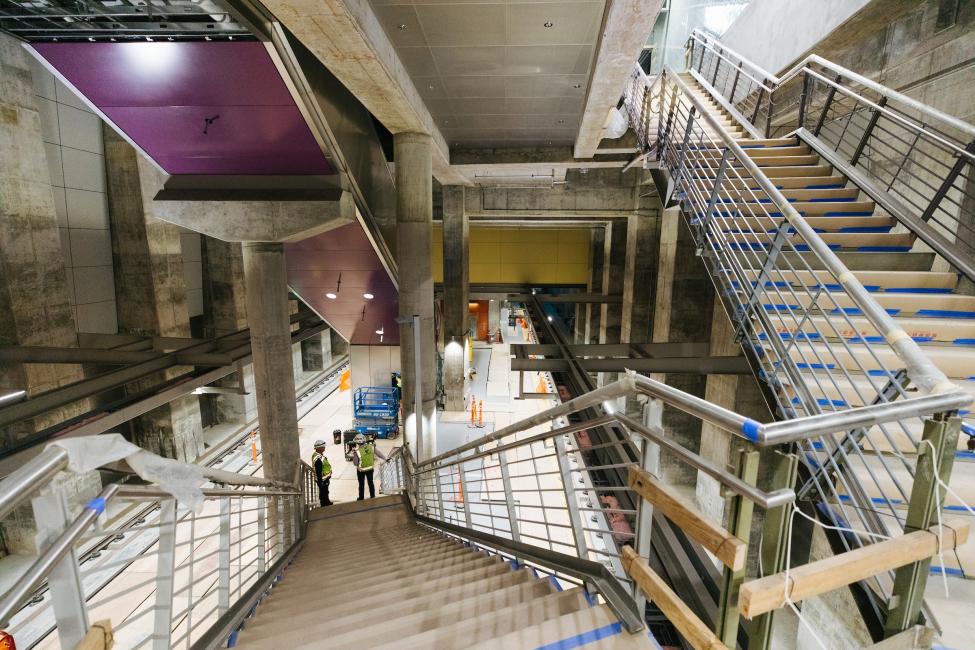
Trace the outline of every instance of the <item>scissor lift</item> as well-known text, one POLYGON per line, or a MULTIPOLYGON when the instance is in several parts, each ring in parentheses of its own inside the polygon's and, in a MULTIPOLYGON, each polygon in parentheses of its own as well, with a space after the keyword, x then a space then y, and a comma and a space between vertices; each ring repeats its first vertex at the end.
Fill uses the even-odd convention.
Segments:
POLYGON ((398 390, 393 387, 362 387, 355 390, 353 397, 353 404, 356 432, 380 438, 392 438, 398 434, 399 414, 399 399, 398 390))

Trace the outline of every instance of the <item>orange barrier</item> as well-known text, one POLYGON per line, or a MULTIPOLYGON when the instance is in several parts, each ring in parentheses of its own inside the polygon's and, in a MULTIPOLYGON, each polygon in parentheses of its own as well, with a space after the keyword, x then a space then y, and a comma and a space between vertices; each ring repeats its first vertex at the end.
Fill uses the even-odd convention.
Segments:
POLYGON ((257 462, 257 449, 255 435, 256 432, 253 429, 250 433, 251 441, 252 461, 256 466, 257 462))
POLYGON ((483 416, 483 400, 479 400, 479 408, 478 427, 482 429, 484 425, 483 416))
POLYGON ((351 390, 351 369, 346 369, 340 376, 339 392, 343 392, 351 390))

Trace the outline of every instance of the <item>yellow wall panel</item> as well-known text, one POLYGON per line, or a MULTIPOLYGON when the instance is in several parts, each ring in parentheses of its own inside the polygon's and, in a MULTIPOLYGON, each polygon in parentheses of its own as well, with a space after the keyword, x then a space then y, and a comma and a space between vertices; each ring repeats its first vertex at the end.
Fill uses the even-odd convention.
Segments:
MULTIPOLYGON (((590 237, 587 229, 494 228, 474 226, 470 227, 470 283, 564 284, 585 284, 588 280, 589 247, 590 237)), ((441 224, 437 223, 433 228, 431 260, 435 282, 443 282, 443 234, 441 224)))

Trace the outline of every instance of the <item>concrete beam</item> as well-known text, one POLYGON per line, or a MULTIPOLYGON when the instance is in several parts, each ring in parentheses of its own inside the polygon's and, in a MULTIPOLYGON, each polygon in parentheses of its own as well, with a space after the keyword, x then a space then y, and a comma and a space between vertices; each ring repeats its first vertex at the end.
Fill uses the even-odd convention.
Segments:
POLYGON ((599 43, 593 74, 589 86, 583 115, 575 142, 574 155, 578 158, 591 158, 595 153, 603 134, 605 121, 610 110, 615 107, 642 49, 649 37, 664 0, 614 0, 608 6, 599 43))
POLYGON ((392 133, 413 132, 425 133, 431 136, 432 167, 434 175, 441 184, 464 185, 470 182, 451 168, 449 148, 373 10, 368 0, 324 0, 317 2, 302 0, 264 0, 263 4, 349 89, 376 118, 392 133))

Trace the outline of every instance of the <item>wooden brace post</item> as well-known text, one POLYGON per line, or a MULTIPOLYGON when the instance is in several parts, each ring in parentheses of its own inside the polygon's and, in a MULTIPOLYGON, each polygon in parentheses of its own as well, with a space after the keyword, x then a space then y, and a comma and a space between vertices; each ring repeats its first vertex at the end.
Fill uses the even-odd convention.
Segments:
POLYGON ((695 506, 647 472, 634 465, 629 468, 628 485, 649 502, 683 531, 717 557, 722 563, 733 571, 737 571, 743 568, 747 559, 747 544, 710 520, 698 511, 695 506))
MULTIPOLYGON (((797 602, 860 581, 889 570, 913 563, 938 553, 939 547, 939 529, 937 525, 925 530, 918 531, 820 560, 790 570, 788 578, 791 584, 790 600, 797 602)), ((786 575, 782 572, 767 577, 747 582, 741 586, 739 604, 743 615, 749 619, 785 605, 786 575)), ((944 533, 940 547, 947 552, 967 542, 970 524, 960 519, 944 522, 944 533)))
POLYGON ((631 547, 625 546, 621 558, 624 569, 643 591, 649 601, 655 604, 695 650, 727 650, 727 648, 708 626, 704 624, 677 595, 666 584, 661 577, 651 569, 645 559, 639 557, 631 547))

